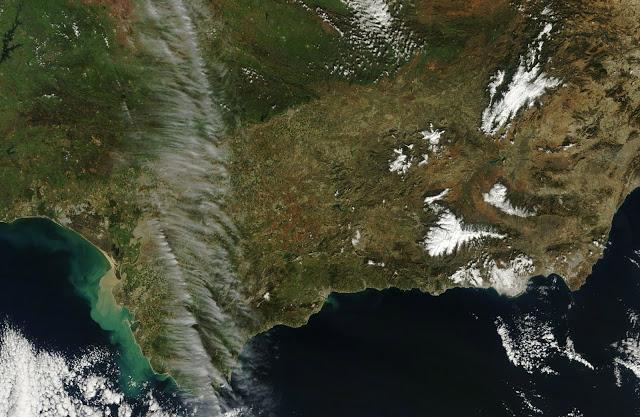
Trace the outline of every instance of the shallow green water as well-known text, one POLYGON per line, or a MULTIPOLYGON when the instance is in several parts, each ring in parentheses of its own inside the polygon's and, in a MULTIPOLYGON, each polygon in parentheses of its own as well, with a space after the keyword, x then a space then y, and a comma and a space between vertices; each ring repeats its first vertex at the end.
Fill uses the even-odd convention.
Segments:
POLYGON ((14 257, 24 257, 22 264, 28 264, 31 258, 33 263, 42 263, 41 259, 57 258, 57 263, 64 265, 61 269, 39 265, 32 266, 47 272, 44 277, 40 271, 27 287, 24 282, 11 281, 11 271, 3 274, 2 284, 6 294, 10 294, 13 299, 24 297, 24 304, 32 300, 38 300, 21 314, 16 314, 17 320, 31 324, 36 321, 42 323, 43 329, 40 333, 49 333, 56 336, 61 347, 72 349, 81 347, 76 345, 111 345, 117 352, 116 356, 120 375, 119 381, 124 392, 130 395, 136 395, 144 384, 167 380, 164 376, 155 374, 135 341, 130 325, 133 318, 127 309, 117 305, 111 291, 116 279, 112 274, 110 263, 100 250, 80 235, 45 218, 24 218, 9 224, 0 223, 0 242, 16 251, 14 257))

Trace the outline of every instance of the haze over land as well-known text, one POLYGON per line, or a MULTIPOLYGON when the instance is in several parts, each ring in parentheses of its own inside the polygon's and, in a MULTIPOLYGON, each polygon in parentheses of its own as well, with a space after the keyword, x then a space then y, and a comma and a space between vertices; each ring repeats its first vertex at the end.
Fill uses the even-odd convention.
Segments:
MULTIPOLYGON (((2 132, 0 219, 9 220, 26 216, 46 216, 73 228, 113 257, 117 264, 116 298, 135 315, 134 336, 157 371, 168 371, 184 386, 211 397, 225 387, 237 355, 250 336, 277 324, 302 325, 332 291, 354 292, 367 288, 416 288, 436 294, 457 286, 492 287, 509 296, 522 292, 531 275, 559 273, 573 290, 579 287, 603 251, 613 214, 626 195, 638 185, 640 130, 640 7, 633 1, 489 1, 277 0, 47 1, 10 1, 0 11, 0 31, 5 35, 0 64, 0 128, 2 132)), ((224 403, 211 402, 212 410, 224 409, 224 403)))

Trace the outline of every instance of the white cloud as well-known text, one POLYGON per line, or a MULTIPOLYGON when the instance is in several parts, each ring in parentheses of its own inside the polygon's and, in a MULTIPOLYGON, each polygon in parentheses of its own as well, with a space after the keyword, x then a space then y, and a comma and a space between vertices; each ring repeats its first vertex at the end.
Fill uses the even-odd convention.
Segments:
POLYGON ((388 31, 393 23, 393 19, 388 6, 384 0, 343 0, 344 3, 354 11, 359 24, 364 31, 369 32, 388 31))
POLYGON ((554 375, 558 373, 550 367, 554 358, 561 357, 577 362, 589 369, 594 370, 594 366, 576 352, 572 340, 568 337, 564 347, 560 345, 554 334, 552 326, 542 321, 533 315, 527 314, 516 319, 511 323, 507 323, 504 319, 498 318, 495 323, 497 332, 501 339, 503 347, 509 360, 514 366, 522 368, 530 374, 538 373, 554 375))
POLYGON ((525 255, 519 255, 503 264, 499 264, 494 260, 487 261, 485 265, 489 272, 489 279, 491 286, 501 293, 514 296, 520 293, 526 288, 526 284, 535 270, 533 260, 525 255))
POLYGON ((484 285, 483 284, 482 271, 473 264, 458 269, 450 278, 455 284, 460 285, 468 285, 476 287, 480 287, 484 285))
MULTIPOLYGON (((116 415, 123 417, 131 417, 132 409, 113 382, 115 376, 104 373, 108 362, 108 353, 98 350, 93 350, 79 357, 67 359, 58 353, 37 349, 18 331, 4 325, 0 330, 0 416, 13 417, 30 417, 89 416, 94 417, 113 416, 112 409, 118 410, 116 415)), ((177 417, 163 410, 149 392, 145 400, 147 405, 156 410, 147 414, 148 417, 177 417)))
MULTIPOLYGON (((326 67, 333 73, 341 75, 348 78, 372 67, 388 67, 383 63, 391 60, 396 65, 400 65, 411 59, 417 49, 422 48, 424 44, 420 36, 418 36, 404 23, 403 19, 397 19, 393 16, 394 10, 389 1, 385 0, 341 0, 350 9, 351 15, 348 24, 333 19, 325 13, 319 11, 320 7, 315 9, 318 15, 336 29, 340 35, 350 44, 356 54, 355 58, 351 53, 344 55, 342 60, 326 67), (373 55, 374 59, 362 60, 361 56, 363 52, 373 55)), ((380 73, 381 77, 389 74, 388 68, 380 73)))
POLYGON ((637 334, 635 337, 629 337, 614 344, 613 346, 616 350, 618 355, 614 360, 615 366, 620 366, 632 372, 635 377, 640 380, 640 339, 637 334))
POLYGON ((504 81, 505 75, 505 71, 503 70, 499 70, 491 77, 490 82, 488 86, 488 89, 490 93, 490 100, 492 101, 497 91, 498 87, 502 85, 504 81))
POLYGON ((558 343, 549 325, 541 322, 534 316, 528 314, 518 319, 512 324, 507 324, 502 318, 498 318, 495 323, 497 332, 500 337, 508 359, 514 366, 522 368, 527 372, 531 374, 535 372, 546 374, 558 374, 548 365, 548 360, 551 355, 560 350, 558 343))
POLYGON ((533 260, 526 256, 521 254, 504 263, 499 263, 484 254, 483 259, 470 262, 466 265, 458 269, 450 278, 456 285, 464 286, 485 287, 490 286, 494 288, 500 293, 510 296, 514 296, 520 293, 524 290, 529 279, 535 270, 533 260))

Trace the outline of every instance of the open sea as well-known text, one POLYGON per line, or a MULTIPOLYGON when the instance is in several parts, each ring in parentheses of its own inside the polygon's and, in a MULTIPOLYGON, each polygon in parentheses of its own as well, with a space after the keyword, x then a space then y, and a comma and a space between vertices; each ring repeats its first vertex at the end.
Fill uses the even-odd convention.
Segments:
MULTIPOLYGON (((560 276, 533 277, 526 293, 514 299, 501 296, 491 289, 454 289, 436 297, 416 291, 370 290, 355 294, 332 294, 321 311, 300 328, 278 326, 253 338, 246 346, 231 379, 232 396, 238 408, 228 416, 309 417, 497 417, 505 416, 616 417, 640 416, 640 191, 632 192, 616 215, 605 254, 581 290, 571 293, 560 276)), ((121 308, 96 311, 101 294, 98 282, 110 267, 103 255, 78 235, 45 219, 25 219, 0 227, 0 416, 63 416, 67 415, 90 416, 169 416, 198 415, 196 410, 182 409, 172 380, 153 373, 130 339, 129 314, 121 308)))
POLYGON ((108 261, 96 248, 77 234, 48 220, 40 218, 25 218, 9 224, 0 223, 0 417, 63 416, 110 416, 127 417, 148 414, 149 410, 179 410, 174 383, 169 378, 155 374, 135 343, 129 325, 130 313, 114 304, 108 292, 100 291, 100 280, 110 268, 108 261))
POLYGON ((616 215, 604 257, 595 266, 585 285, 572 294, 559 276, 533 277, 525 294, 513 299, 501 296, 491 289, 454 289, 436 297, 416 291, 369 290, 356 294, 332 294, 321 311, 300 328, 277 327, 254 338, 245 349, 239 367, 234 374, 233 387, 257 415, 280 417, 498 417, 506 416, 627 417, 640 415, 640 191, 636 190, 627 199, 616 215))

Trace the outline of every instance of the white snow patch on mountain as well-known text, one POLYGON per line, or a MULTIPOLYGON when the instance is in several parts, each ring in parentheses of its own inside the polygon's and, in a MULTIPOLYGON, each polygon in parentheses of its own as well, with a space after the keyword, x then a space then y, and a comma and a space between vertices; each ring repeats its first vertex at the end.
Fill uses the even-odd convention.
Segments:
POLYGON ((521 217, 530 217, 535 215, 535 211, 520 207, 514 206, 509 200, 507 196, 508 191, 506 186, 500 183, 496 183, 490 190, 488 193, 483 193, 483 200, 487 203, 497 208, 506 214, 521 217))
POLYGON ((422 138, 428 142, 428 147, 430 151, 435 152, 439 151, 440 147, 440 141, 442 136, 445 132, 444 130, 434 129, 432 122, 428 130, 421 131, 422 138))
POLYGON ((561 80, 549 76, 543 72, 541 62, 541 53, 545 40, 549 38, 553 27, 552 23, 546 23, 534 42, 529 45, 527 56, 521 56, 519 65, 505 91, 498 97, 498 88, 504 84, 506 79, 504 70, 500 70, 491 77, 488 87, 490 95, 490 102, 487 108, 483 111, 481 129, 486 135, 494 135, 501 129, 506 126, 511 119, 515 117, 522 108, 531 107, 547 90, 560 86, 561 80))
POLYGON ((408 155, 404 154, 404 150, 402 148, 394 149, 394 155, 395 159, 390 160, 389 169, 390 172, 396 172, 400 175, 406 174, 411 166, 413 158, 408 155))
POLYGON ((424 203, 428 206, 432 206, 438 201, 442 200, 450 191, 450 189, 445 189, 438 194, 433 196, 429 196, 424 199, 424 203))
POLYGON ((360 230, 356 230, 355 234, 354 235, 351 240, 352 246, 356 247, 360 242, 361 240, 361 234, 360 230))
POLYGON ((464 245, 477 240, 485 238, 503 239, 507 236, 498 233, 487 227, 470 225, 466 225, 461 218, 456 217, 449 209, 443 209, 438 219, 434 225, 430 227, 424 241, 424 246, 430 256, 439 256, 452 254, 464 245))

